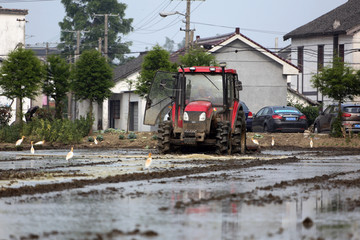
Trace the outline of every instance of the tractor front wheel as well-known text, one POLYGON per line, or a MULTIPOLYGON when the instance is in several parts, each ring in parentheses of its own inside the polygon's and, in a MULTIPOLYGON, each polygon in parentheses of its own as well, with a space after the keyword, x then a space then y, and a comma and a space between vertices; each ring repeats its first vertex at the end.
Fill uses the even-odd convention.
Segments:
POLYGON ((217 123, 216 136, 216 148, 215 153, 219 155, 224 155, 228 153, 229 145, 229 135, 230 123, 227 121, 223 122, 219 122, 217 123))
POLYGON ((159 124, 158 133, 158 149, 160 153, 165 154, 171 151, 171 144, 170 142, 172 130, 172 125, 170 121, 166 121, 159 124))
POLYGON ((232 136, 232 153, 238 153, 245 154, 246 148, 246 125, 245 114, 243 111, 239 111, 235 124, 235 127, 234 132, 232 136))

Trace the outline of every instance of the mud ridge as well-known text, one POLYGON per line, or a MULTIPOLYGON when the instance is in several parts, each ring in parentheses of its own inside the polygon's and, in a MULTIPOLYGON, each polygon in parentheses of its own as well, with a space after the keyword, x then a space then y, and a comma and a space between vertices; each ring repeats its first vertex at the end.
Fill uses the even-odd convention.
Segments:
POLYGON ((40 184, 33 186, 24 186, 17 188, 2 188, 0 191, 0 198, 27 195, 32 195, 40 193, 40 194, 84 187, 88 185, 94 185, 108 183, 114 183, 134 181, 167 178, 185 176, 193 174, 205 173, 209 172, 218 171, 239 169, 243 169, 265 165, 270 165, 291 163, 300 161, 295 157, 290 157, 285 159, 259 160, 259 159, 246 163, 242 160, 217 161, 213 161, 211 166, 205 167, 195 167, 187 169, 173 169, 157 172, 151 171, 147 173, 146 172, 111 176, 103 178, 89 179, 75 180, 68 182, 49 184, 40 184))

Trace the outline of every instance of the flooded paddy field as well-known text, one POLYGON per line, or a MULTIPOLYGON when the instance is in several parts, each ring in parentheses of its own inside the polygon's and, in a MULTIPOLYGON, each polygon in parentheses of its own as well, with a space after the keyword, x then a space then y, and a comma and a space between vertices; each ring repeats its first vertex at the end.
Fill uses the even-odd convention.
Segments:
POLYGON ((33 156, 26 151, 20 152, 0 152, 0 239, 215 239, 360 239, 360 152, 355 151, 283 150, 264 150, 260 153, 234 156, 219 156, 208 154, 189 154, 159 155, 154 152, 150 169, 144 169, 144 164, 149 152, 144 150, 77 150, 69 162, 65 160, 66 150, 38 150, 33 156))

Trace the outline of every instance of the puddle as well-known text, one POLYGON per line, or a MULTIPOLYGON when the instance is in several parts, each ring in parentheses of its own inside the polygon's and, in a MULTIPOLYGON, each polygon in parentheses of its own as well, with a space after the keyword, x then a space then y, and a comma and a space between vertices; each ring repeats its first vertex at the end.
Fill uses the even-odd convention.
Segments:
MULTIPOLYGON (((347 188, 341 185, 332 188, 328 181, 339 179, 357 179, 360 168, 360 156, 346 156, 316 157, 309 155, 303 161, 292 163, 266 165, 226 171, 217 171, 178 177, 87 186, 83 188, 30 196, 25 195, 20 197, 0 198, 0 239, 19 239, 23 237, 36 236, 41 239, 100 239, 167 239, 318 239, 357 239, 360 234, 360 200, 358 188, 347 188), (327 179, 310 182, 305 181, 320 176, 333 175, 327 179), (273 187, 281 181, 289 184, 282 187, 273 187)), ((107 174, 122 170, 140 172, 143 160, 135 156, 122 159, 122 162, 84 167, 71 167, 82 172, 107 174)), ((192 166, 184 164, 184 159, 163 158, 158 160, 155 171, 171 167, 175 169, 192 166)), ((294 152, 271 152, 266 155, 280 155, 295 154, 294 152)), ((118 153, 113 152, 110 162, 118 158, 118 153)), ((84 157, 80 162, 89 160, 84 157)))

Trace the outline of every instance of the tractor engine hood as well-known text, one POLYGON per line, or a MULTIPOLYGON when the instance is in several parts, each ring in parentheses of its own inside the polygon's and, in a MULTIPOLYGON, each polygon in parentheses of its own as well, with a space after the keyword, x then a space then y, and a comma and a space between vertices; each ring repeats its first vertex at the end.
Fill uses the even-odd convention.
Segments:
POLYGON ((205 101, 194 101, 190 103, 185 107, 185 111, 188 112, 206 112, 208 115, 210 111, 208 110, 212 109, 212 105, 211 102, 205 101))

